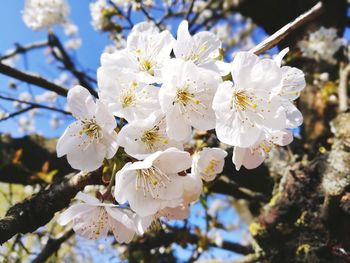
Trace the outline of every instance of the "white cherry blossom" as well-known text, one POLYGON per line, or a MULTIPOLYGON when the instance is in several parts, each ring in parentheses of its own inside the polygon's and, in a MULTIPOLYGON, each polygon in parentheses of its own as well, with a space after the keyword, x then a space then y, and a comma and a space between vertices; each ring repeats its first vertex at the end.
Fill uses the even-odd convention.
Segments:
POLYGON ((73 168, 85 171, 93 171, 102 165, 104 158, 108 159, 113 157, 118 149, 117 140, 117 134, 114 130, 116 127, 116 122, 113 115, 109 113, 106 107, 102 102, 97 99, 96 104, 89 92, 81 86, 76 86, 69 90, 67 99, 69 108, 77 121, 69 125, 59 140, 56 147, 58 157, 66 155, 69 163, 73 168))
POLYGON ((221 47, 221 43, 217 36, 213 33, 208 31, 203 31, 191 36, 188 29, 188 22, 185 20, 180 23, 177 32, 177 37, 176 41, 174 45, 174 53, 176 58, 180 58, 187 61, 192 61, 197 65, 214 71, 223 75, 229 74, 229 69, 227 64, 217 59, 219 55, 219 48, 221 47))
POLYGON ((191 158, 189 153, 173 148, 169 148, 164 151, 159 151, 146 157, 143 161, 128 163, 116 174, 115 196, 116 200, 121 204, 128 202, 131 209, 141 216, 147 216, 156 214, 159 211, 167 207, 173 208, 179 206, 182 202, 185 189, 188 179, 188 175, 183 175, 183 171, 185 171, 191 167, 191 158))
POLYGON ((101 66, 98 70, 97 74, 99 90, 99 97, 101 100, 115 116, 126 119, 129 122, 136 120, 145 118, 155 111, 160 109, 158 95, 159 89, 152 85, 148 85, 137 81, 137 76, 134 74, 124 74, 121 78, 118 74, 114 74, 110 68, 101 66))
POLYGON ((69 8, 68 4, 66 0, 26 0, 22 18, 26 25, 34 30, 40 30, 44 28, 51 27, 56 24, 62 24, 67 21, 67 19, 69 12, 69 8))
POLYGON ((191 127, 201 130, 209 130, 215 128, 215 115, 212 106, 213 97, 221 80, 214 75, 211 71, 198 67, 191 61, 184 61, 180 59, 171 59, 162 71, 163 84, 160 90, 159 95, 160 104, 162 112, 166 115, 167 133, 170 138, 180 141, 187 139, 191 134, 191 127))
POLYGON ((126 208, 120 208, 116 205, 108 203, 102 203, 96 198, 80 191, 75 198, 84 202, 82 203, 74 204, 61 214, 57 220, 59 224, 64 225, 68 224, 71 221, 73 221, 73 230, 79 235, 88 239, 97 239, 104 236, 107 236, 109 232, 112 232, 118 242, 123 243, 129 243, 133 238, 135 234, 142 235, 150 225, 153 220, 151 217, 140 217, 130 210, 126 208))
MULTIPOLYGON (((305 88, 306 84, 305 77, 304 73, 300 70, 294 67, 286 66, 281 67, 282 75, 282 83, 274 92, 280 96, 282 100, 282 105, 286 111, 287 124, 286 128, 295 128, 301 125, 303 121, 303 118, 301 113, 296 107, 293 102, 295 100, 300 96, 301 91, 305 88)), ((275 58, 275 62, 276 62, 278 66, 281 66, 283 57, 286 55, 290 48, 286 48, 279 53, 275 58)))
POLYGON ((107 74, 117 75, 127 73, 133 73, 137 75, 137 80, 149 84, 161 82, 160 71, 163 65, 170 59, 170 55, 173 45, 174 40, 169 31, 165 31, 158 33, 153 30, 148 26, 139 26, 137 29, 131 32, 127 39, 127 47, 122 50, 118 50, 111 54, 107 53, 103 53, 101 57, 101 66, 106 69, 107 74))
POLYGON ((168 137, 166 131, 165 116, 156 113, 151 115, 147 118, 143 120, 137 120, 130 123, 123 127, 119 133, 118 140, 118 144, 124 148, 126 153, 134 157, 139 159, 143 159, 147 155, 155 152, 161 150, 165 150, 170 147, 175 147, 182 150, 183 148, 182 143, 173 140, 168 137))
POLYGON ((192 165, 191 172, 202 178, 202 179, 206 181, 210 181, 214 180, 216 176, 222 172, 226 155, 227 157, 227 152, 219 148, 209 148, 205 147, 202 151, 198 152, 193 155, 193 160, 192 165))
POLYGON ((313 59, 317 61, 323 60, 332 63, 336 61, 334 58, 334 54, 345 44, 344 40, 338 37, 337 30, 336 28, 326 28, 322 26, 316 31, 309 34, 308 38, 299 42, 298 45, 301 51, 303 56, 313 59))
POLYGON ((216 116, 216 132, 219 140, 230 145, 242 147, 249 147, 255 144, 259 138, 261 132, 267 129, 280 130, 285 128, 286 124, 286 114, 283 106, 281 97, 272 92, 281 85, 283 75, 281 70, 277 64, 271 59, 262 59, 250 52, 239 52, 235 57, 232 63, 232 73, 233 82, 229 81, 223 82, 219 87, 213 101, 213 106, 216 116))
POLYGON ((271 150, 271 148, 277 146, 275 145, 283 146, 287 145, 291 143, 293 139, 292 133, 287 130, 283 130, 279 131, 274 131, 267 133, 261 133, 259 138, 257 142, 252 146, 248 148, 235 147, 233 151, 232 161, 235 165, 237 171, 243 166, 248 169, 252 169, 256 168, 263 163, 263 162, 268 155, 271 150))

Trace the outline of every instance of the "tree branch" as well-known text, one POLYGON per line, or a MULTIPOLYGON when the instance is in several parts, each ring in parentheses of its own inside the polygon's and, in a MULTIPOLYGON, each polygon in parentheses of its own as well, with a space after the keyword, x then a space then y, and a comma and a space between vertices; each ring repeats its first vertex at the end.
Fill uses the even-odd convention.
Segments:
POLYGON ((320 15, 323 11, 323 6, 322 2, 318 2, 315 6, 308 11, 301 15, 292 22, 289 23, 276 32, 272 35, 256 46, 252 49, 250 51, 258 55, 259 54, 263 53, 268 50, 275 46, 285 38, 289 34, 307 22, 314 19, 315 18, 320 15))
POLYGON ((33 75, 16 69, 6 65, 0 62, 0 73, 25 82, 32 84, 50 91, 56 92, 59 95, 67 97, 68 90, 39 76, 33 75))
POLYGON ((4 218, 0 219, 0 244, 2 244, 8 240, 16 234, 21 233, 23 234, 34 231, 38 228, 46 224, 54 217, 55 213, 68 206, 72 198, 87 185, 100 183, 100 176, 97 176, 97 172, 89 173, 83 173, 81 172, 77 174, 70 174, 46 188, 41 190, 40 192, 27 199, 22 202, 15 205, 8 210, 4 218))
POLYGON ((35 108, 34 106, 29 106, 27 107, 12 113, 8 115, 3 118, 0 118, 0 122, 7 120, 16 116, 20 115, 29 111, 35 108))
POLYGON ((75 231, 71 230, 61 235, 61 237, 55 239, 51 238, 48 240, 44 248, 43 249, 31 263, 43 263, 55 253, 59 250, 60 246, 70 238, 74 233, 74 232, 75 231))
MULTIPOLYGON (((9 101, 13 101, 29 105, 33 107, 34 108, 40 108, 49 110, 54 111, 67 115, 71 115, 71 113, 57 108, 51 107, 44 105, 32 102, 25 101, 9 97, 1 95, 0 94, 0 99, 6 100, 9 101)), ((0 119, 0 121, 3 121, 5 119, 0 119)))
POLYGON ((48 45, 48 43, 45 39, 45 41, 40 41, 32 43, 25 45, 16 44, 16 48, 0 57, 0 61, 8 59, 18 54, 27 52, 27 51, 44 47, 48 45))
MULTIPOLYGON (((189 243, 196 244, 201 240, 201 237, 195 234, 189 233, 187 229, 172 228, 171 232, 160 231, 153 235, 146 235, 142 237, 135 242, 129 244, 128 249, 130 253, 138 250, 149 251, 154 248, 162 246, 168 246, 175 242, 181 244, 185 244, 189 243)), ((227 241, 223 241, 220 246, 213 242, 207 239, 207 246, 220 248, 231 251, 237 253, 245 255, 249 254, 254 252, 250 246, 246 246, 236 243, 227 241)))
POLYGON ((75 65, 73 61, 69 55, 64 48, 57 36, 50 32, 49 35, 49 41, 48 39, 49 44, 52 48, 52 53, 56 59, 57 59, 62 62, 65 68, 69 71, 78 79, 79 83, 87 89, 88 89, 91 94, 95 97, 98 97, 97 93, 91 85, 89 81, 87 81, 87 77, 84 72, 77 70, 75 65), (56 46, 60 53, 58 55, 56 52, 54 48, 56 46))

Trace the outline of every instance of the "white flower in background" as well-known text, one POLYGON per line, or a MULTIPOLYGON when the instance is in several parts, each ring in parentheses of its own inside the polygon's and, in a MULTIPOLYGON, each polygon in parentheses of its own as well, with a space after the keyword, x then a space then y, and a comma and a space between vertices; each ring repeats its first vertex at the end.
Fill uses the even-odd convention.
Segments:
POLYGON ((64 30, 64 34, 68 36, 74 36, 78 35, 79 31, 79 30, 78 26, 73 23, 68 21, 64 24, 63 25, 64 30))
POLYGON ((176 58, 180 58, 187 61, 191 61, 197 65, 214 71, 223 75, 229 74, 229 69, 227 64, 217 59, 219 55, 219 48, 221 47, 221 43, 217 36, 211 32, 207 31, 203 31, 191 36, 188 30, 188 22, 185 20, 180 23, 177 32, 177 38, 173 48, 174 52, 176 58))
POLYGON ((216 176, 222 172, 224 167, 225 157, 227 156, 227 152, 219 148, 209 148, 205 147, 202 151, 198 152, 193 155, 193 160, 192 164, 191 173, 193 173, 200 177, 205 181, 210 181, 214 180, 216 176))
POLYGON ((105 27, 108 21, 107 17, 106 16, 104 13, 104 11, 109 9, 110 7, 106 0, 97 0, 94 2, 90 3, 90 12, 92 19, 91 23, 95 30, 103 30, 105 27))
POLYGON ((119 133, 118 140, 118 144, 123 147, 126 153, 136 158, 141 159, 147 155, 155 152, 161 150, 165 150, 170 147, 175 147, 182 150, 183 148, 182 143, 172 140, 167 136, 166 129, 165 117, 162 115, 156 113, 143 120, 137 120, 130 123, 123 127, 119 133))
POLYGON ((30 133, 35 131, 34 118, 29 118, 25 116, 21 116, 19 119, 18 124, 18 131, 21 133, 30 133))
POLYGON ((321 27, 320 29, 312 33, 310 33, 307 40, 303 40, 298 43, 298 45, 301 51, 303 56, 313 59, 317 61, 323 60, 331 63, 335 63, 334 55, 340 48, 340 47, 344 45, 344 40, 338 37, 336 28, 329 28, 321 27))
MULTIPOLYGON (((23 92, 19 94, 18 100, 27 102, 31 102, 33 99, 32 95, 28 92, 23 92)), ((13 107, 17 109, 21 109, 27 107, 28 105, 29 104, 18 102, 19 101, 14 101, 13 103, 13 107)))
POLYGON ((101 166, 104 158, 108 159, 113 157, 118 149, 117 140, 117 134, 114 130, 116 127, 116 122, 114 116, 109 112, 104 104, 98 100, 94 102, 92 97, 88 91, 81 86, 76 86, 68 91, 67 101, 70 110, 77 121, 69 125, 58 141, 56 148, 58 157, 65 155, 67 155, 67 160, 72 167, 83 171, 93 171, 101 166))
POLYGON ((9 115, 9 113, 4 111, 0 110, 0 120, 1 120, 8 117, 9 115))
POLYGON ((136 120, 145 118, 155 111, 159 109, 159 105, 158 96, 159 88, 136 81, 137 77, 135 74, 125 74, 121 77, 118 72, 114 72, 112 68, 102 66, 97 70, 97 75, 99 90, 99 96, 101 100, 115 116, 126 119, 129 122, 136 120))
POLYGON ((216 116, 216 132, 219 140, 230 145, 242 147, 249 147, 254 145, 260 137, 261 132, 267 129, 280 130, 286 128, 286 114, 282 104, 282 100, 280 96, 272 92, 282 84, 282 71, 273 59, 262 59, 250 52, 239 52, 235 57, 232 63, 232 73, 233 82, 226 81, 220 85, 213 101, 213 106, 216 116))
MULTIPOLYGON (((274 92, 281 97, 282 103, 286 113, 286 118, 287 123, 286 128, 295 128, 301 125, 303 121, 303 117, 300 111, 296 107, 293 102, 295 100, 300 96, 301 91, 305 88, 306 84, 305 77, 304 73, 300 70, 294 67, 286 66, 281 67, 282 75, 282 84, 274 92)), ((281 66, 283 58, 290 49, 286 48, 279 53, 274 59, 278 66, 281 66)))
POLYGON ((136 30, 133 30, 127 39, 127 45, 126 49, 118 50, 111 54, 103 53, 101 57, 101 67, 106 69, 107 74, 117 75, 129 73, 134 73, 137 77, 137 81, 144 82, 148 84, 157 83, 161 83, 160 70, 165 63, 170 59, 170 55, 173 45, 174 40, 169 31, 164 31, 160 33, 151 32, 148 26, 145 27, 140 27, 136 30), (139 31, 142 29, 146 31, 139 31))
POLYGON ((90 195, 79 192, 76 197, 76 199, 85 202, 72 205, 60 215, 57 221, 60 225, 65 225, 72 221, 73 221, 73 230, 79 235, 85 238, 94 240, 107 235, 111 231, 119 243, 129 243, 133 238, 135 234, 142 235, 152 222, 152 218, 148 217, 142 218, 137 215, 128 209, 124 208, 120 208, 116 205, 108 203, 102 203, 96 198, 90 195))
POLYGON ((230 25, 231 24, 225 23, 223 24, 219 24, 215 26, 210 29, 212 33, 214 33, 221 42, 227 45, 229 44, 232 38, 232 29, 230 25))
POLYGON ((27 26, 34 30, 39 30, 45 28, 50 27, 56 24, 61 24, 66 23, 69 12, 69 8, 68 4, 66 0, 25 0, 25 6, 23 12, 23 20, 27 26))
POLYGON ((55 92, 49 91, 47 91, 35 96, 35 101, 39 103, 48 102, 52 104, 52 103, 56 102, 57 98, 58 98, 58 94, 55 92))
POLYGON ((242 165, 248 169, 252 169, 256 168, 263 163, 263 162, 268 155, 272 148, 276 146, 276 145, 281 146, 285 146, 289 144, 293 141, 293 137, 292 133, 287 130, 283 130, 279 131, 272 131, 268 133, 261 133, 260 136, 256 144, 249 148, 234 147, 232 159, 233 163, 235 164, 236 170, 240 169, 242 165))
POLYGON ((82 43, 82 42, 81 38, 77 37, 67 40, 64 44, 64 47, 67 49, 71 49, 75 50, 81 47, 82 43))
POLYGON ((62 123, 62 121, 57 115, 53 114, 52 116, 51 114, 50 125, 53 129, 58 129, 62 123))
POLYGON ((188 175, 183 175, 183 171, 185 171, 191 167, 191 158, 188 152, 181 151, 175 148, 169 148, 164 151, 159 151, 146 157, 143 161, 128 163, 116 174, 115 195, 116 200, 121 204, 128 202, 131 209, 141 216, 147 216, 155 214, 159 211, 167 207, 178 207, 182 202, 183 196, 188 179, 188 175))
POLYGON ((215 128, 215 115, 212 106, 212 101, 217 88, 221 80, 211 71, 198 67, 191 61, 184 61, 180 59, 171 59, 162 70, 163 84, 159 92, 159 98, 162 112, 166 115, 167 133, 170 138, 180 141, 186 140, 191 134, 191 127, 201 130, 209 130, 215 128))

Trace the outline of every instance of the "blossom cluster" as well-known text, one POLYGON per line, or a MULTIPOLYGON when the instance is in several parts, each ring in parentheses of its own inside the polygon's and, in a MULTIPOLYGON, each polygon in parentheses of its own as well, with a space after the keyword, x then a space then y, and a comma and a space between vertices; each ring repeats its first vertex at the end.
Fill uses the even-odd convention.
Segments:
POLYGON ((203 181, 211 181, 222 172, 227 152, 219 148, 201 147, 191 155, 184 145, 192 139, 194 130, 215 132, 219 141, 234 147, 232 160, 238 171, 242 165, 249 169, 259 166, 274 145, 287 145, 294 139, 290 130, 302 124, 302 115, 293 103, 305 85, 304 72, 292 67, 281 66, 283 57, 289 50, 283 50, 275 59, 261 58, 250 52, 238 52, 230 64, 220 60, 221 42, 213 33, 204 31, 190 36, 187 21, 182 21, 178 27, 176 40, 168 30, 160 31, 151 23, 145 22, 135 25, 128 36, 125 48, 101 55, 101 67, 97 70, 98 88, 98 99, 94 100, 88 91, 80 85, 68 91, 68 106, 76 121, 69 125, 57 143, 57 156, 66 155, 70 166, 83 172, 95 171, 109 158, 113 164, 122 154, 129 161, 119 169, 113 169, 115 204, 109 204, 80 192, 78 197, 83 203, 73 205, 60 216, 59 222, 64 225, 73 219, 73 229, 84 237, 95 239, 112 231, 119 242, 129 242, 135 234, 143 234, 153 221, 161 217, 169 219, 182 219, 187 217, 190 204, 198 199, 202 191, 203 181))
POLYGON ((336 28, 329 28, 321 27, 318 30, 309 34, 308 39, 303 40, 298 43, 298 45, 302 53, 302 55, 308 58, 315 59, 317 62, 322 60, 331 63, 335 62, 334 56, 337 51, 344 45, 344 40, 338 37, 336 28))

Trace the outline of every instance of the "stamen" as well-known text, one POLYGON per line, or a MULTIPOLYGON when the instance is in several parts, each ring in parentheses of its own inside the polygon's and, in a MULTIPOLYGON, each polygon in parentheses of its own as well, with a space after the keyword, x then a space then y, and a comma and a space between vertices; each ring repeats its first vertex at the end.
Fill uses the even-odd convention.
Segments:
POLYGON ((207 174, 214 174, 217 167, 220 162, 219 160, 213 159, 209 162, 209 163, 207 167, 204 169, 204 173, 207 174))
POLYGON ((232 101, 233 105, 237 111, 237 109, 239 109, 243 111, 246 110, 249 106, 251 109, 255 109, 257 108, 257 104, 255 103, 253 103, 253 98, 249 97, 245 91, 243 90, 235 90, 233 94, 232 101))
POLYGON ((150 193, 153 198, 154 198, 158 197, 160 188, 162 187, 166 187, 166 181, 171 181, 171 179, 163 172, 158 168, 156 166, 152 166, 151 168, 139 170, 137 171, 136 186, 136 191, 137 191, 141 188, 143 189, 143 193, 146 197, 146 193, 150 193))
POLYGON ((165 130, 162 134, 162 130, 161 132, 159 125, 156 125, 150 129, 144 131, 144 132, 141 137, 141 141, 145 144, 150 151, 155 150, 157 147, 157 143, 160 143, 164 145, 167 145, 169 142, 165 135, 165 130))

